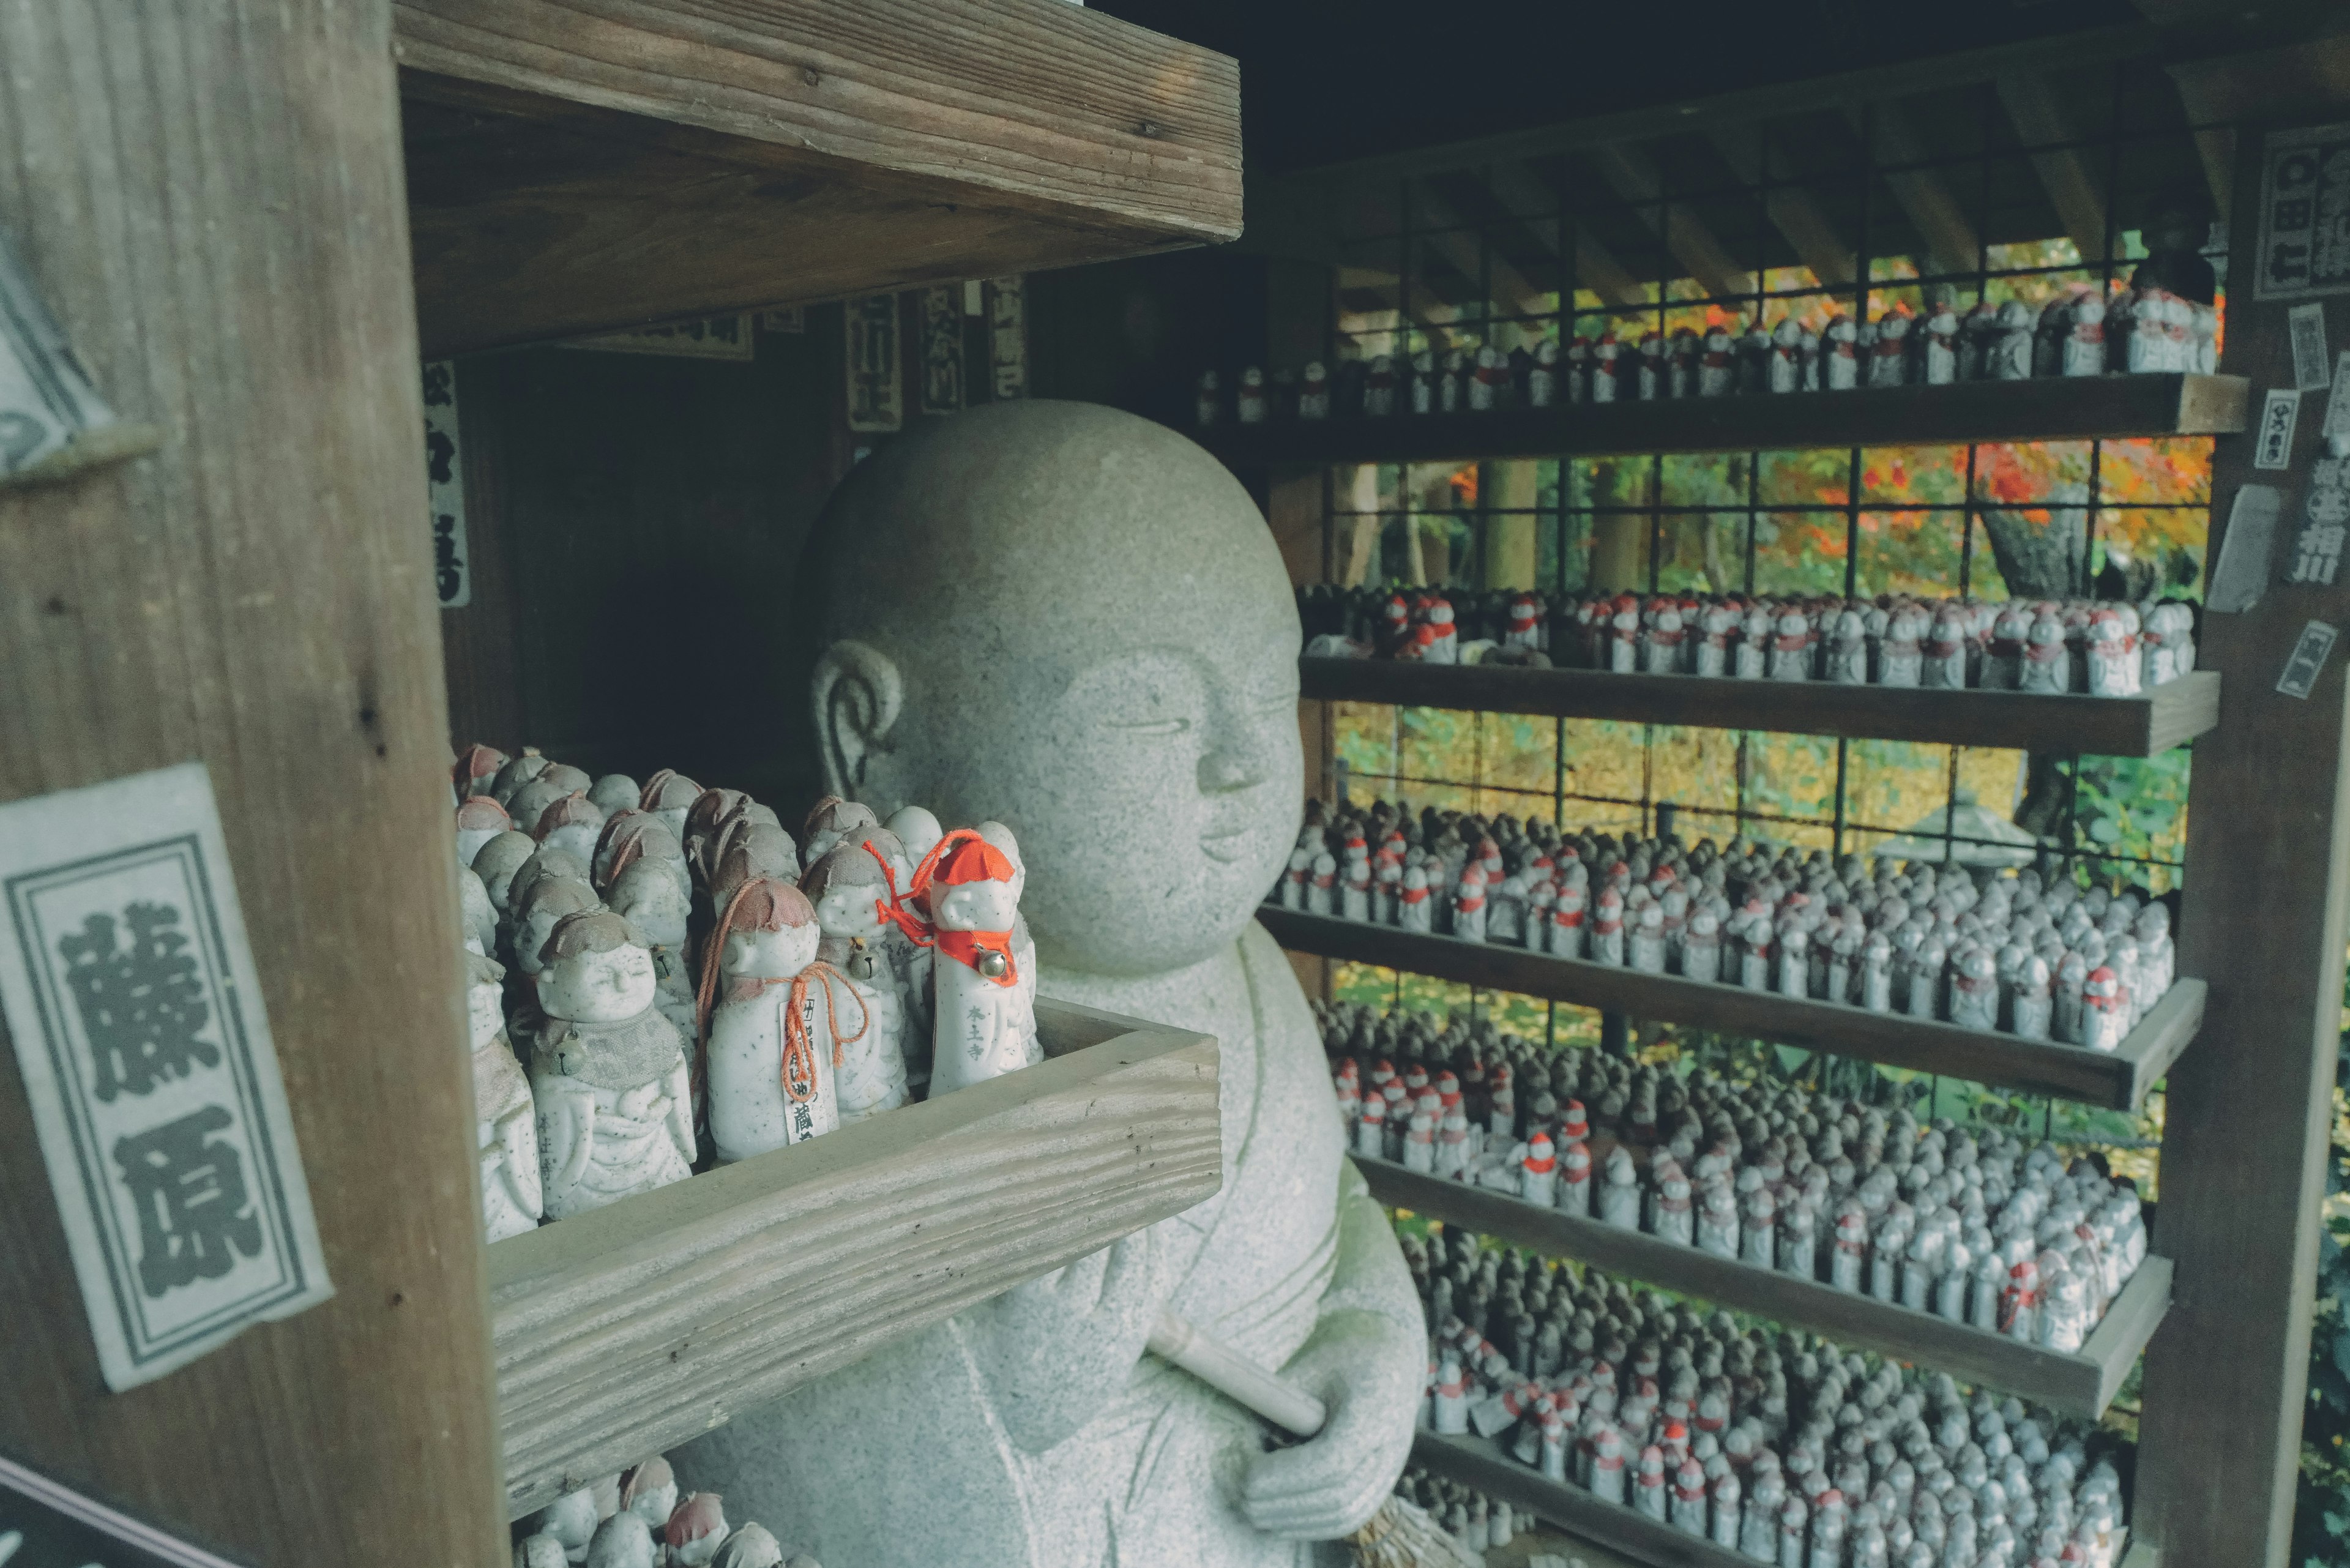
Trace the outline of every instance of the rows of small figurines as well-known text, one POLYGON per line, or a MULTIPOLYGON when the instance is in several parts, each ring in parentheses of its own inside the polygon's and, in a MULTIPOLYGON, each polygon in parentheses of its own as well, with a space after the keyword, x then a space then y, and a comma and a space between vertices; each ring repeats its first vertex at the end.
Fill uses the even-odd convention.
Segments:
POLYGON ((1379 801, 1366 809, 1314 803, 1274 898, 1287 909, 1699 981, 2112 1052, 2171 987, 2176 964, 2168 906, 2028 867, 2012 872, 1808 852, 1741 836, 1727 845, 1583 830, 1569 837, 1544 818, 1479 817, 1379 801))
POLYGON ((1973 689, 2117 697, 2138 695, 2190 673, 2195 664, 2195 611, 2188 601, 1981 600, 1886 595, 1868 601, 1832 597, 1594 593, 1566 596, 1554 607, 1532 591, 1398 589, 1311 585, 1297 590, 1308 656, 1393 659, 1439 664, 1504 663, 1598 670, 1946 690, 1973 689))
POLYGON ((1485 1550, 1508 1546, 1516 1539, 1521 1525, 1529 1522, 1505 1500, 1492 1498, 1471 1486, 1430 1472, 1416 1465, 1408 1467, 1395 1487, 1395 1496, 1420 1510, 1476 1561, 1482 1563, 1485 1550))
POLYGON ((1908 1110, 1854 1104, 1792 1084, 1730 1083, 1708 1067, 1680 1076, 1586 1051, 1543 1054, 1483 1025, 1441 1028, 1427 1014, 1390 1014, 1340 1002, 1322 1014, 1338 1106, 1355 1153, 1510 1194, 1538 1205, 2068 1353, 2077 1351, 2147 1255, 2147 1232, 2136 1189, 2082 1158, 2069 1168, 2050 1144, 2029 1147, 1998 1129, 1964 1130, 1944 1118, 1922 1129, 1908 1110))
POLYGON ((1426 1238, 1399 1237, 1429 1311, 1432 1370, 1423 1420, 1438 1433, 1483 1436, 1546 1476, 1762 1563, 1790 1568, 2113 1568, 2126 1541, 2121 1481, 2100 1434, 2069 1429, 2052 1414, 1979 1390, 1968 1401, 1947 1376, 1929 1376, 1788 1331, 1775 1334, 1628 1287, 1594 1269, 1575 1270, 1482 1244, 1472 1233, 1446 1225, 1426 1238))
POLYGON ((525 748, 516 756, 475 744, 452 762, 484 1221, 491 1241, 685 1179, 699 1163, 729 1163, 812 1138, 920 1096, 947 1092, 1040 1061, 1034 1022, 1034 956, 1016 907, 1024 875, 1016 841, 999 823, 946 832, 927 809, 908 805, 882 825, 869 807, 827 796, 806 814, 796 843, 771 809, 736 790, 703 786, 669 769, 645 779, 588 774, 525 748))
POLYGON ((1400 367, 1388 355, 1341 362, 1336 381, 1320 360, 1295 373, 1246 367, 1228 395, 1217 370, 1203 371, 1195 389, 1195 421, 1201 426, 1464 411, 2097 375, 2114 372, 2210 372, 2216 369, 2218 317, 2213 306, 2188 301, 2156 286, 2106 296, 2083 283, 2035 311, 2021 300, 1979 303, 1963 314, 1949 301, 1929 305, 1921 316, 1898 304, 1871 322, 1835 313, 1817 331, 1792 314, 1767 327, 1759 320, 1618 335, 1615 327, 1503 352, 1492 346, 1423 349, 1400 367))
POLYGON ((667 1459, 657 1456, 615 1475, 562 1496, 518 1527, 514 1568, 566 1568, 566 1564, 584 1564, 586 1568, 821 1568, 814 1557, 802 1552, 786 1558, 782 1544, 770 1530, 755 1521, 730 1527, 718 1492, 695 1492, 682 1496, 667 1459))

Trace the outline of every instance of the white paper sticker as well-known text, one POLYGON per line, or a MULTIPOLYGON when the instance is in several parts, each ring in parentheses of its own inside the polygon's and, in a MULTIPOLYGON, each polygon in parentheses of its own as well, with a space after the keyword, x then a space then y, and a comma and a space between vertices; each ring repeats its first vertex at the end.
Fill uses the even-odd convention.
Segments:
POLYGON ((2323 389, 2330 385, 2332 367, 2327 347, 2324 304, 2314 301, 2292 307, 2287 314, 2296 390, 2306 391, 2323 389))
POLYGON ((108 1386, 119 1392, 153 1380, 219 1346, 252 1323, 286 1318, 332 1295, 210 782, 203 763, 192 763, 0 805, 0 996, 108 1386))
POLYGON ((62 330, 5 243, 0 239, 0 476, 28 472, 58 457, 73 441, 117 423, 115 414, 87 379, 62 330))
POLYGON ((2237 614, 2256 605, 2265 587, 2282 507, 2282 493, 2272 486, 2248 483, 2240 486, 2230 507, 2218 562, 2211 576, 2206 602, 2207 612, 2237 614))
POLYGON ((2350 440, 2350 390, 2345 390, 2350 385, 2350 349, 2345 349, 2336 358, 2327 402, 2321 427, 2321 438, 2329 443, 2350 440))
POLYGON ((2336 628, 2314 619, 2305 626, 2275 688, 2280 693, 2304 700, 2310 696, 2336 639, 2336 628))
POLYGON ((2288 467, 2300 402, 2301 392, 2291 389, 2268 390, 2255 438, 2256 442, 2252 466, 2259 470, 2282 471, 2288 467))
POLYGON ((445 610, 470 606, 470 555, 465 524, 460 425, 453 362, 430 362, 423 367, 422 397, 426 438, 429 513, 432 535, 435 584, 439 606, 445 610))

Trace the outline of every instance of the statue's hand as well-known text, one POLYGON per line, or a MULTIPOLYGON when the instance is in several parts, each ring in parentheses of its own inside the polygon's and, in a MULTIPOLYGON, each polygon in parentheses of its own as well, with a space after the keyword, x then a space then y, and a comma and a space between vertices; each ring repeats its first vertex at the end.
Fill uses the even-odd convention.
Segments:
POLYGON ((1010 1438, 1024 1453, 1041 1453, 1069 1436, 1101 1411, 1124 1386, 1143 1353, 1146 1338, 1164 1302, 1157 1280, 1157 1246, 1149 1228, 981 1305, 961 1318, 968 1344, 1010 1438))
POLYGON ((1391 1491, 1409 1453, 1425 1372, 1425 1349, 1399 1324, 1372 1312, 1347 1311, 1325 1316, 1306 1345, 1282 1370, 1282 1376, 1321 1397, 1330 1412, 1323 1431, 1306 1443, 1256 1456, 1243 1473, 1240 1509, 1256 1529, 1282 1540, 1321 1541, 1339 1539, 1365 1524, 1391 1491))

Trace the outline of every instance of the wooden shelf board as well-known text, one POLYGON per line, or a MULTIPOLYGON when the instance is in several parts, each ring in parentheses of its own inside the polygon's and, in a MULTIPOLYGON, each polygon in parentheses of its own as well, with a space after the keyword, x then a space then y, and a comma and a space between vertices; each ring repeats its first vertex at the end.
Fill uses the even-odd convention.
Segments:
POLYGON ((2049 696, 2002 691, 1929 691, 1808 681, 1777 681, 1493 665, 1448 666, 1376 659, 1301 658, 1301 697, 1307 699, 2028 750, 2147 758, 2194 739, 2218 723, 2220 679, 2216 671, 2194 670, 2140 697, 2049 696))
MULTIPOLYGON (((1606 1502, 1579 1486, 1549 1480, 1536 1469, 1520 1463, 1497 1442, 1474 1436, 1443 1436, 1423 1429, 1415 1434, 1412 1459, 1423 1468, 1494 1497, 1575 1535, 1653 1568, 1755 1568, 1753 1560, 1644 1515, 1632 1507, 1606 1502)), ((2125 1551, 2119 1568, 2158 1568, 2158 1558, 2153 1548, 2133 1541, 2125 1551)))
POLYGON ((1411 1171, 1387 1160, 1357 1158, 1373 1195, 1381 1203, 1467 1227, 1553 1256, 1586 1262, 1619 1274, 1826 1334, 1836 1342, 1947 1372, 1963 1381, 2014 1392, 2064 1413, 2092 1418, 2103 1413, 2168 1307, 2172 1270, 2168 1260, 2150 1255, 2124 1287, 2079 1353, 2057 1352, 1786 1273, 1765 1270, 1583 1217, 1544 1209, 1504 1193, 1411 1171))
POLYGON ((1490 944, 1294 911, 1266 904, 1258 917, 1280 945, 1292 950, 1414 972, 1479 986, 1790 1044, 2118 1109, 2133 1109, 2191 1042, 2203 1019, 2208 992, 2202 981, 2181 978, 2111 1054, 1825 1002, 1806 1000, 1490 944))
POLYGON ((426 358, 677 319, 1027 271, 1232 238, 1241 228, 1238 69, 1234 60, 1057 0, 394 0, 394 53, 400 66, 420 328, 426 358))
POLYGON ((882 1346, 1211 1197, 1222 1182, 1217 1044, 1212 1037, 1140 1023, 1039 998, 1036 1019, 1051 1059, 1036 1066, 503 1241, 489 1249, 494 1348, 510 1517, 518 1518, 568 1490, 673 1446, 882 1346))
POLYGON ((2153 373, 1759 396, 1306 421, 1189 431, 1231 467, 1672 452, 1763 451, 2239 433, 2248 427, 2249 382, 2238 376, 2153 373))

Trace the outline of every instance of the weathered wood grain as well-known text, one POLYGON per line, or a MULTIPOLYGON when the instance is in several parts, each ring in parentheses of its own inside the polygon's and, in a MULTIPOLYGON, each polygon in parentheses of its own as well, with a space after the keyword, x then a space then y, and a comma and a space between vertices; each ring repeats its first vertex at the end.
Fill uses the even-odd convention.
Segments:
POLYGON ((2116 1108, 2133 1108, 2195 1039, 2204 1015, 2207 989, 2201 981, 2181 978, 2111 1054, 1934 1021, 1872 1012, 1849 1004, 1803 999, 1483 943, 1265 906, 1258 919, 1285 949, 1420 973, 1477 986, 1753 1037, 2116 1108))
POLYGON ((519 342, 650 320, 841 296, 923 282, 1002 275, 1234 237, 1242 223, 1236 63, 1059 0, 398 0, 394 18, 405 98, 420 314, 429 353, 519 342))
POLYGON ((159 451, 56 486, 0 495, 0 799, 36 794, 193 759, 208 765, 336 1297, 244 1335, 182 1371, 122 1395, 105 1391, 10 1049, 0 1058, 0 1449, 251 1563, 351 1568, 395 1562, 485 1564, 504 1556, 460 951, 443 707, 389 9, 382 0, 310 5, 213 0, 200 8, 97 0, 0 7, 0 220, 107 399, 130 421, 163 432, 159 451))
POLYGON ((1222 1180, 1215 1040, 1040 1000, 1036 1010, 1055 1055, 1045 1064, 504 1241, 491 1250, 491 1292, 508 1512, 515 1517, 589 1480, 681 1442, 902 1336, 1212 1196, 1222 1180))
POLYGON ((1357 1158, 1377 1200, 1533 1248, 1543 1254, 1592 1263, 1616 1273, 1826 1334, 1841 1345, 1870 1350, 2020 1395, 2063 1412, 2093 1418, 2103 1412, 2159 1322, 2168 1299, 2172 1267, 2166 1258, 2149 1257, 2120 1293, 2079 1354, 2057 1352, 1786 1273, 1765 1270, 1590 1219, 1543 1208, 1507 1194, 1407 1169, 1390 1161, 1357 1158))
POLYGON ((2151 756, 2208 731, 2217 722, 2220 678, 2213 670, 2198 670, 2139 697, 2111 698, 1979 690, 1935 691, 1839 684, 1492 665, 1451 666, 1376 659, 1301 659, 1302 691, 1306 698, 1475 711, 2122 756, 2151 756))
MULTIPOLYGON (((2204 618, 2200 660, 2224 676, 2228 696, 2218 727, 2196 750, 2188 822, 2190 886, 2178 936, 2180 965, 2212 983, 2203 1044, 2174 1068, 2168 1086, 2155 1244, 2178 1263, 2177 1302, 2147 1349, 2135 1507, 2142 1533, 2176 1563, 2281 1568, 2289 1556, 2341 1015, 2350 845, 2350 774, 2342 763, 2347 708, 2344 649, 2336 648, 2305 701, 2273 690, 2306 624, 2350 625, 2350 577, 2329 588, 2282 583, 2321 432, 2303 417, 2286 472, 2254 472, 2249 441, 2222 440, 2215 446, 2212 559, 2224 544, 2225 519, 2241 483, 2282 485, 2285 509, 2271 580, 2252 610, 2204 618)), ((2293 384, 2285 302, 2259 301, 2241 269, 2230 282, 2225 369, 2265 388, 2293 384)), ((2230 252, 2241 263, 2257 257, 2262 132, 2243 128, 2230 252)), ((2330 348, 2345 346, 2338 318, 2330 348)))
POLYGON ((1553 408, 1301 421, 1192 433, 1231 467, 1465 459, 1953 444, 2241 432, 2248 419, 2249 384, 2241 377, 2149 373, 1710 399, 1563 405, 1553 408))

